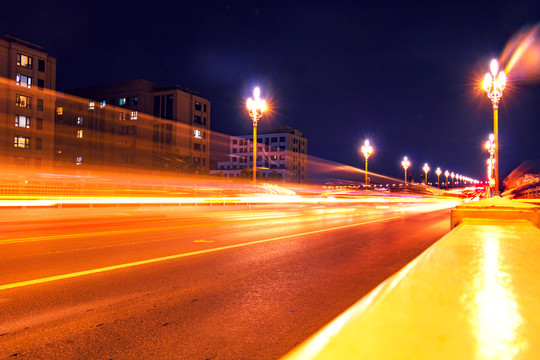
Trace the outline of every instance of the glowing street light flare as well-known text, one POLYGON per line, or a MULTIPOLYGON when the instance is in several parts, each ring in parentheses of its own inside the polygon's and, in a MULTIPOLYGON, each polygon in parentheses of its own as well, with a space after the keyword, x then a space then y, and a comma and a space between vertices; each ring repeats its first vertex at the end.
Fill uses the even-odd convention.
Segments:
POLYGON ((498 108, 499 102, 503 94, 503 91, 506 85, 507 79, 504 71, 499 71, 499 65, 497 60, 493 59, 490 64, 490 69, 491 73, 486 73, 483 84, 483 88, 486 92, 492 103, 493 111, 494 133, 494 156, 495 160, 494 177, 494 182, 495 186, 494 193, 495 197, 499 195, 499 181, 498 158, 498 108))
POLYGON ((453 171, 450 175, 452 179, 452 188, 453 188, 455 184, 454 183, 455 174, 453 171))
POLYGON ((253 122, 253 183, 256 184, 256 174, 257 152, 257 128, 258 120, 262 117, 264 112, 267 108, 265 100, 260 99, 260 88, 255 86, 253 93, 254 99, 248 98, 246 104, 248 111, 249 115, 253 122))
POLYGON ((407 170, 410 165, 410 161, 408 159, 406 155, 403 159, 403 161, 401 163, 405 171, 405 187, 407 187, 407 170))
POLYGON ((448 188, 448 177, 450 174, 448 170, 446 170, 444 174, 446 178, 445 185, 446 188, 448 188))
POLYGON ((373 153, 373 148, 370 144, 369 140, 365 140, 364 144, 361 148, 361 153, 362 151, 364 158, 365 156, 365 185, 368 185, 369 181, 368 174, 368 160, 369 156, 373 153))

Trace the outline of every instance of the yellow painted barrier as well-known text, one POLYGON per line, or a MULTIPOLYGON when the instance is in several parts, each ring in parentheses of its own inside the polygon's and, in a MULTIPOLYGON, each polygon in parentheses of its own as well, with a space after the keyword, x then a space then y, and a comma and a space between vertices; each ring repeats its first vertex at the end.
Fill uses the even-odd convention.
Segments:
POLYGON ((289 360, 308 359, 540 359, 540 229, 530 221, 519 219, 506 220, 499 218, 490 220, 480 216, 475 219, 460 218, 459 225, 401 270, 395 274, 305 342, 284 357, 289 360))

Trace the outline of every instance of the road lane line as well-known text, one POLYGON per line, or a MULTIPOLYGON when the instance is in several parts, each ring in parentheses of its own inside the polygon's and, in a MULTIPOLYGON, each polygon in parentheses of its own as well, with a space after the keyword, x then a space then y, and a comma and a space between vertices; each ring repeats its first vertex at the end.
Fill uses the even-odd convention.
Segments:
POLYGON ((284 239, 309 235, 337 230, 380 222, 384 222, 399 218, 402 216, 395 216, 388 218, 373 220, 360 223, 344 225, 331 228, 281 236, 244 243, 231 245, 215 248, 168 256, 127 263, 88 270, 37 279, 19 282, 10 284, 0 285, 0 291, 10 289, 32 285, 60 280, 104 272, 137 266, 159 262, 186 257, 191 256, 215 252, 236 248, 258 244, 284 239))

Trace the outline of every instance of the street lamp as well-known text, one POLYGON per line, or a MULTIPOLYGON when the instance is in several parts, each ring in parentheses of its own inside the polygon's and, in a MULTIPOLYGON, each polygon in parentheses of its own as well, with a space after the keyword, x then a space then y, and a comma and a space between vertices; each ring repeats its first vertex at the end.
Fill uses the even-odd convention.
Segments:
POLYGON ((266 104, 265 100, 260 99, 260 87, 255 87, 253 93, 255 99, 248 98, 246 105, 250 116, 253 121, 253 183, 256 184, 256 172, 257 150, 257 127, 258 121, 262 116, 266 108, 266 104))
POLYGON ((450 174, 448 170, 446 170, 444 174, 446 178, 445 184, 445 188, 448 188, 448 177, 450 174))
POLYGON ((499 72, 499 65, 496 59, 493 59, 490 64, 491 73, 487 73, 484 78, 483 87, 492 103, 493 109, 494 137, 494 156, 495 162, 494 167, 495 189, 495 196, 499 196, 499 172, 498 165, 499 161, 498 156, 498 108, 499 102, 503 94, 503 91, 506 85, 506 75, 504 71, 499 72))
MULTIPOLYGON (((486 141, 485 146, 485 147, 488 152, 490 156, 487 163, 488 163, 488 181, 490 184, 490 189, 491 187, 491 181, 493 173, 493 166, 495 165, 494 156, 495 150, 494 137, 495 139, 494 134, 490 134, 489 136, 489 140, 486 141)), ((490 190, 490 197, 491 195, 491 188, 490 190)))
POLYGON ((405 171, 405 187, 407 187, 407 170, 410 165, 410 161, 408 159, 406 155, 403 159, 403 161, 401 163, 405 171))
POLYGON ((439 189, 440 187, 440 183, 439 179, 442 172, 440 168, 441 167, 437 167, 436 172, 435 170, 437 177, 437 185, 439 189))
POLYGON ((428 173, 430 170, 430 169, 427 163, 426 162, 423 168, 424 171, 426 176, 425 177, 425 183, 427 187, 428 183, 427 177, 428 173))
POLYGON ((369 140, 365 140, 364 144, 361 148, 361 152, 362 152, 365 158, 365 183, 367 187, 367 185, 369 181, 368 174, 368 160, 369 156, 373 153, 373 149, 372 146, 370 146, 369 140))
POLYGON ((453 171, 451 174, 452 182, 452 187, 453 189, 455 184, 454 183, 454 179, 455 175, 453 171))

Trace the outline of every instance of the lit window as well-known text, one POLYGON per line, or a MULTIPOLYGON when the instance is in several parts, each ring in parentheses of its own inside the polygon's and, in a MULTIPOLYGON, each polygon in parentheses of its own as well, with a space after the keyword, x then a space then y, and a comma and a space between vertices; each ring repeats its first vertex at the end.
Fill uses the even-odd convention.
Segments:
POLYGON ((126 105, 126 98, 120 98, 119 101, 119 106, 123 106, 126 105))
POLYGON ((17 94, 16 97, 16 106, 24 108, 31 108, 31 97, 17 94))
POLYGON ((83 139, 83 130, 78 130, 77 133, 77 138, 81 139, 82 137, 83 139))
POLYGON ((79 116, 77 118, 77 125, 83 125, 83 117, 79 116))
POLYGON ((57 115, 63 115, 63 107, 57 107, 56 111, 57 115))
POLYGON ((28 76, 20 74, 17 74, 16 77, 16 81, 17 85, 23 86, 26 87, 31 87, 32 83, 32 78, 28 76))
POLYGON ((29 148, 29 138, 27 137, 19 136, 15 136, 14 139, 14 147, 19 148, 29 148))
POLYGON ((26 116, 16 115, 15 118, 15 126, 17 127, 26 128, 30 128, 30 118, 26 116))
POLYGON ((99 103, 100 104, 100 108, 103 109, 106 105, 106 101, 104 100, 99 103))
POLYGON ((82 165, 82 156, 78 156, 77 158, 76 156, 76 165, 82 165))
POLYGON ((201 135, 201 131, 196 129, 194 131, 194 137, 196 138, 200 138, 198 139, 202 138, 201 135))
POLYGON ((89 102, 89 110, 94 110, 95 108, 95 102, 89 102))
POLYGON ((138 118, 138 112, 136 111, 132 111, 131 114, 131 120, 137 120, 138 118))
POLYGON ((27 56, 22 54, 17 54, 17 65, 31 69, 32 67, 32 57, 27 56))

